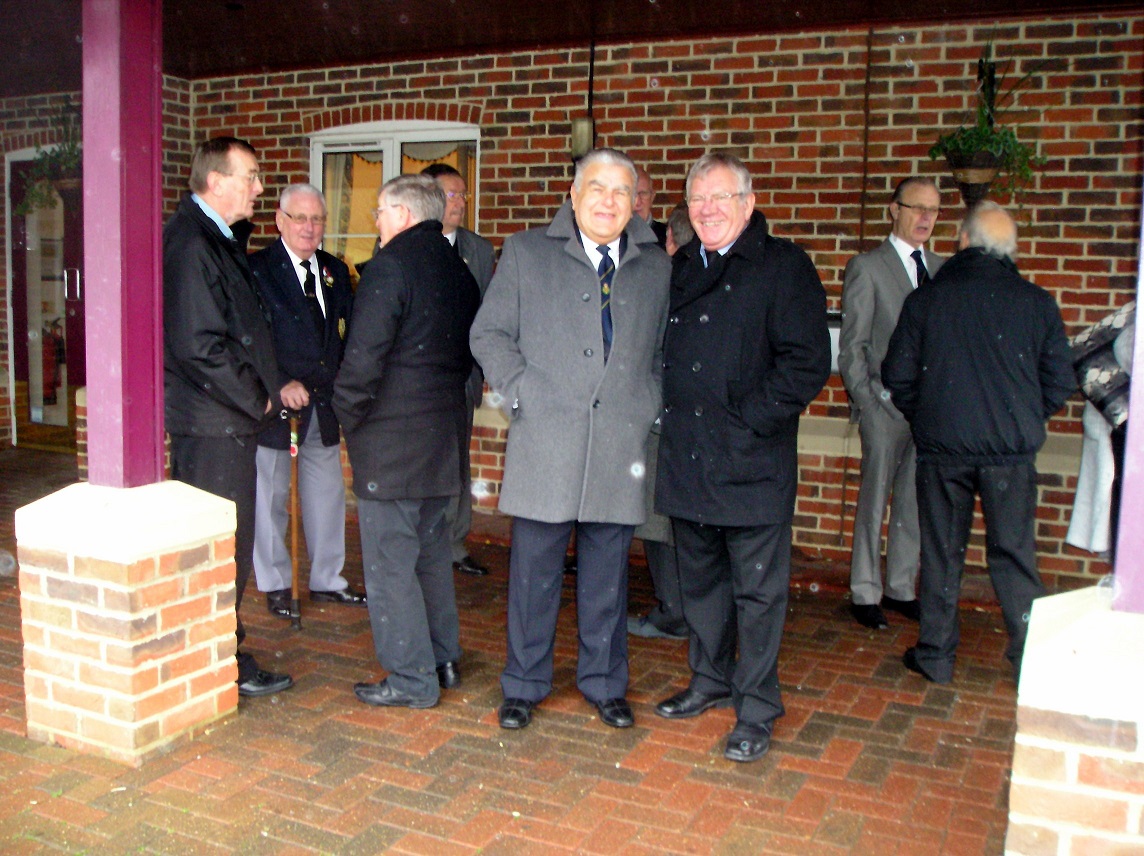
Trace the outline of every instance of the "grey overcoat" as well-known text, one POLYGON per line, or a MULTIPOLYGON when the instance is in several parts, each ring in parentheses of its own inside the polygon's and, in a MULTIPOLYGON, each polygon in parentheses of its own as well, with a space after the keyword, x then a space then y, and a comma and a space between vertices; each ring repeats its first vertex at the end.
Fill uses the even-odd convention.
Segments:
POLYGON ((663 334, 666 325, 670 264, 650 228, 637 216, 626 227, 627 244, 613 279, 611 306, 614 328, 613 344, 606 365, 603 357, 599 282, 578 237, 570 201, 565 203, 550 225, 515 234, 506 240, 496 272, 472 327, 470 344, 492 390, 502 397, 504 410, 511 420, 499 507, 502 512, 543 522, 599 522, 635 525, 643 522, 647 436, 660 408, 663 334))

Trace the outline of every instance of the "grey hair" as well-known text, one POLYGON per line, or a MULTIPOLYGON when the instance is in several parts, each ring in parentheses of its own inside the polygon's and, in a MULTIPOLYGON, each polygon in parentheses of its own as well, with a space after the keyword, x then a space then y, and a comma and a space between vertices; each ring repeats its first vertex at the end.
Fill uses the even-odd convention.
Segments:
POLYGON ((631 175, 631 191, 634 196, 638 182, 637 170, 633 161, 624 153, 610 148, 599 148, 591 151, 576 162, 573 184, 574 189, 579 190, 584 172, 591 166, 597 164, 603 164, 624 167, 631 175))
POLYGON ((735 156, 725 152, 708 152, 700 157, 690 169, 686 178, 685 191, 685 199, 690 197, 693 182, 697 179, 701 179, 713 170, 720 167, 730 170, 736 178, 738 187, 738 193, 745 195, 752 193, 751 176, 745 165, 735 156))
POLYGON ((327 211, 324 195, 320 189, 314 185, 309 183, 296 183, 290 185, 281 192, 279 199, 279 208, 285 211, 286 207, 293 197, 301 195, 311 195, 317 197, 321 204, 324 215, 327 211))
POLYGON ((995 257, 1016 262, 1018 252, 1016 227, 1007 211, 1000 205, 990 200, 983 200, 972 209, 963 222, 960 231, 967 241, 968 246, 980 248, 995 257), (1009 228, 1002 228, 996 222, 992 223, 983 215, 996 212, 1004 215, 1009 228))
POLYGON ((388 181, 381 187, 379 194, 388 205, 402 205, 411 213, 414 222, 429 220, 442 220, 446 204, 446 196, 435 179, 422 173, 398 176, 388 181))
POLYGON ((690 221, 689 212, 686 203, 680 203, 672 211, 667 222, 667 226, 676 245, 683 246, 691 241, 695 234, 690 221))

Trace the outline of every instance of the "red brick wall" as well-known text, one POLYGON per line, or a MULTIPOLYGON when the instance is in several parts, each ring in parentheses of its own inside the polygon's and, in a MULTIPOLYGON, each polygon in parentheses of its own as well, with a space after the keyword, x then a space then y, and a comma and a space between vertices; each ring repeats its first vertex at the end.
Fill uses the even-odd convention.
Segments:
MULTIPOLYGON (((976 60, 991 37, 998 59, 1017 58, 1016 76, 1036 68, 1033 80, 1017 101, 1022 140, 1037 141, 1048 162, 1024 202, 1021 247, 1023 272, 1057 295, 1069 332, 1078 332, 1130 298, 1139 254, 1144 16, 1091 16, 973 25, 838 31, 599 46, 596 57, 594 102, 599 143, 624 148, 658 179, 657 216, 663 220, 681 194, 686 167, 708 148, 730 148, 752 168, 758 202, 777 234, 793 238, 810 251, 836 309, 846 260, 884 239, 888 192, 900 177, 913 173, 934 175, 947 189, 934 247, 951 253, 961 205, 943 165, 930 162, 926 151, 937 134, 966 120, 973 102, 976 60)), ((166 207, 170 210, 185 183, 191 141, 224 132, 249 138, 259 150, 267 191, 256 209, 255 247, 271 238, 276 190, 290 182, 309 179, 309 135, 320 129, 379 119, 420 118, 474 122, 481 127, 480 231, 499 245, 507 234, 548 221, 568 190, 570 117, 584 113, 587 95, 588 51, 574 48, 167 83, 166 207)), ((798 535, 803 546, 849 550, 849 522, 828 511, 840 504, 842 460, 803 460, 805 498, 800 502, 798 535)), ((1060 549, 1074 484, 1042 485, 1041 537, 1049 573, 1085 573, 1088 563, 1060 549)), ((847 397, 837 377, 808 409, 811 415, 845 417, 847 397)), ((501 438, 479 440, 481 475, 497 475, 501 438)), ((1078 395, 1051 425, 1051 432, 1078 434, 1081 403, 1078 395)), ((845 507, 852 507, 858 466, 851 462, 845 507)))

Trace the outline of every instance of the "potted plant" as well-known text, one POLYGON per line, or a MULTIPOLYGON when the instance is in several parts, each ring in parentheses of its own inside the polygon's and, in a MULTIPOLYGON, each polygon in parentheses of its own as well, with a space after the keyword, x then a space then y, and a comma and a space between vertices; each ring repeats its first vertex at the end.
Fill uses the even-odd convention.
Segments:
POLYGON ((18 216, 26 216, 39 208, 51 208, 55 206, 58 191, 78 189, 81 182, 82 168, 82 117, 80 111, 69 99, 65 101, 53 117, 52 123, 58 133, 59 142, 51 148, 36 147, 36 154, 24 183, 24 197, 13 211, 18 216))
POLYGON ((1032 76, 1031 70, 1005 92, 1001 93, 1004 75, 999 82, 991 42, 985 45, 977 69, 977 101, 974 123, 939 136, 929 151, 930 159, 945 157, 967 207, 971 207, 985 197, 996 182, 998 189, 1019 198, 1022 191, 1032 180, 1034 169, 1043 165, 1045 160, 1037 155, 1035 147, 1020 142, 1012 128, 999 126, 997 122, 999 111, 1032 76))

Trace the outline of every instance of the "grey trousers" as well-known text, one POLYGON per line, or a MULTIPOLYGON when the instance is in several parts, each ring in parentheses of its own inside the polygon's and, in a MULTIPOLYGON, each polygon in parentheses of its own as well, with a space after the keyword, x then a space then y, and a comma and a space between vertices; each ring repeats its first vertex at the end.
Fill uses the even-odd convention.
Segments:
POLYGON ((467 411, 467 423, 466 442, 462 452, 462 481, 461 492, 455 497, 451 497, 446 513, 450 531, 452 557, 452 561, 459 562, 469 554, 465 542, 471 528, 472 516, 472 482, 469 444, 473 433, 474 411, 471 405, 467 411))
POLYGON ((388 682, 394 689, 422 699, 440 697, 436 665, 460 659, 459 622, 450 557, 449 536, 444 514, 449 497, 402 500, 373 500, 358 498, 364 576, 371 627, 378 661, 388 673, 388 682))
MULTIPOLYGON (((306 546, 310 562, 309 587, 311 591, 340 591, 349 585, 342 574, 345 558, 346 502, 339 445, 322 446, 316 413, 312 411, 309 427, 303 426, 304 440, 299 447, 299 504, 306 546)), ((254 564, 258 590, 265 592, 291 588, 291 556, 286 544, 288 528, 291 461, 289 452, 260 446, 257 450, 257 490, 255 506, 254 564)))
POLYGON ((886 553, 886 576, 885 595, 905 601, 915 600, 919 564, 920 542, 916 496, 915 449, 908 422, 894 418, 880 407, 862 411, 859 426, 862 449, 861 482, 855 514, 851 566, 851 588, 853 603, 861 605, 879 604, 883 595, 881 572, 881 530, 887 502, 891 504, 886 553))

